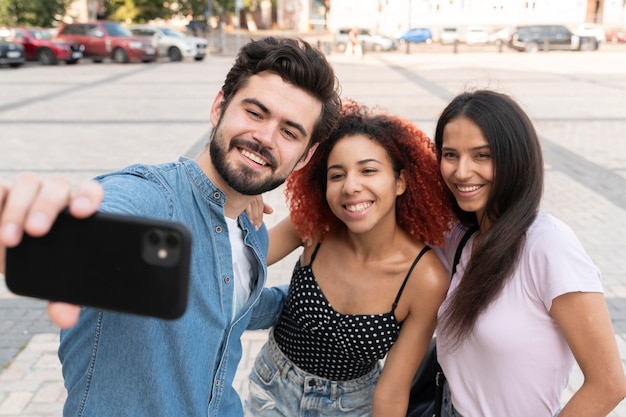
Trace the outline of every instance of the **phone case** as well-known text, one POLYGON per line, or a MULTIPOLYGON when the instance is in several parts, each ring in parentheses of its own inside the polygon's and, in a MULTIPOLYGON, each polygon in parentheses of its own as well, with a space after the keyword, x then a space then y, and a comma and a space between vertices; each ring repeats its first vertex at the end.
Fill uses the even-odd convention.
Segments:
POLYGON ((117 214, 99 213, 86 219, 77 219, 63 211, 47 235, 36 238, 25 235, 22 242, 16 247, 7 249, 6 266, 6 286, 15 294, 162 318, 171 319, 180 317, 186 309, 188 292, 191 251, 191 234, 187 227, 180 223, 117 214))

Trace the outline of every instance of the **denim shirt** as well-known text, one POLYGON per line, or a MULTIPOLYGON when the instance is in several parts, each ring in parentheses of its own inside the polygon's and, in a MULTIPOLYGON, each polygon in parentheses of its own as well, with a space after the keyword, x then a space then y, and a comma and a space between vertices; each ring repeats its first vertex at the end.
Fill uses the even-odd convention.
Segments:
MULTIPOLYGON (((191 270, 188 307, 184 315, 177 320, 165 320, 82 307, 79 322, 69 330, 62 331, 59 352, 67 395, 63 416, 105 417, 125 416, 140 417, 208 416, 215 417, 243 417, 241 402, 232 384, 242 353, 240 338, 251 320, 254 305, 265 304, 261 311, 279 311, 285 293, 278 289, 263 289, 266 279, 267 230, 263 227, 257 233, 245 214, 239 215, 239 224, 243 231, 245 244, 252 250, 257 262, 256 286, 242 311, 231 321, 233 297, 233 277, 230 242, 224 216, 225 195, 208 179, 195 161, 183 158, 176 162, 153 166, 137 165, 96 178, 103 185, 105 197, 100 210, 181 221, 189 227, 193 234, 191 270)), ((277 318, 273 313, 255 318, 256 328, 269 327, 277 318)))

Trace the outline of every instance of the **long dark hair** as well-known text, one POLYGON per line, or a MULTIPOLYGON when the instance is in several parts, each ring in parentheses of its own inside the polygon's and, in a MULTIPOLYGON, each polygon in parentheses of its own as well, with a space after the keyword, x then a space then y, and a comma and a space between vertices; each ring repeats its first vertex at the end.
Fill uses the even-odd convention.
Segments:
POLYGON ((457 290, 451 297, 440 327, 456 344, 469 334, 481 313, 492 303, 502 290, 506 282, 511 278, 526 240, 526 232, 534 220, 541 201, 544 174, 542 151, 536 131, 526 113, 511 97, 494 91, 479 90, 472 92, 466 92, 456 96, 443 111, 437 123, 435 138, 435 144, 440 162, 444 128, 452 120, 461 116, 469 119, 480 128, 490 147, 494 170, 494 179, 484 215, 486 219, 478 219, 475 213, 463 211, 454 200, 454 210, 460 221, 467 226, 477 226, 484 220, 488 220, 491 225, 487 231, 481 234, 479 243, 473 248, 471 259, 457 290))
POLYGON ((241 48, 232 67, 226 76, 222 89, 224 96, 223 108, 226 108, 232 98, 247 82, 252 75, 265 71, 277 74, 285 81, 302 89, 321 101, 322 105, 322 112, 313 129, 309 146, 326 139, 337 122, 341 108, 340 87, 332 67, 322 52, 307 42, 300 39, 288 38, 267 37, 262 39, 250 41, 241 48))

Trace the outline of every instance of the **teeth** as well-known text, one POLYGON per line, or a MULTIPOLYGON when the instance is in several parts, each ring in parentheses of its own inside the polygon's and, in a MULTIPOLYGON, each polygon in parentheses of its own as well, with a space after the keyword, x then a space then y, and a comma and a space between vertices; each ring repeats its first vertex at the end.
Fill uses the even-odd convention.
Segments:
POLYGON ((350 205, 346 205, 346 209, 347 211, 356 213, 364 211, 370 207, 372 203, 358 203, 360 204, 350 205))
POLYGON ((246 150, 242 149, 241 152, 243 155, 255 162, 263 166, 264 166, 268 165, 266 161, 255 154, 252 153, 246 150))
POLYGON ((479 189, 481 187, 478 185, 474 185, 476 186, 457 186, 457 189, 462 192, 471 192, 479 189))

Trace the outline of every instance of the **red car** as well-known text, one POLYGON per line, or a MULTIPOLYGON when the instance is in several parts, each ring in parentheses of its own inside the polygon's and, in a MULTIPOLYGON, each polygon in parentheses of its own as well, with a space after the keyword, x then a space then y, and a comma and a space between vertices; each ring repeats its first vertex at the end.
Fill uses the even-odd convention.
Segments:
POLYGON ((136 61, 147 62, 154 62, 158 57, 156 40, 150 38, 133 36, 125 27, 116 22, 99 20, 91 22, 77 23, 63 23, 58 31, 57 38, 69 40, 83 44, 85 49, 83 54, 85 58, 89 58, 96 62, 101 62, 108 58, 117 63, 124 63, 136 61))
POLYGON ((80 43, 56 39, 48 30, 41 28, 32 28, 17 27, 13 28, 9 28, 9 38, 13 41, 23 45, 26 60, 33 61, 38 61, 44 65, 55 65, 62 60, 68 64, 75 64, 83 55, 84 46, 80 43))
POLYGON ((622 43, 626 42, 626 29, 622 28, 622 29, 615 28, 606 31, 606 40, 612 42, 618 42, 622 43))

